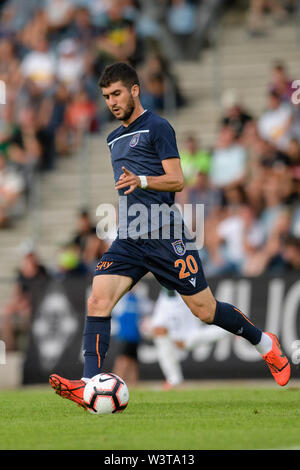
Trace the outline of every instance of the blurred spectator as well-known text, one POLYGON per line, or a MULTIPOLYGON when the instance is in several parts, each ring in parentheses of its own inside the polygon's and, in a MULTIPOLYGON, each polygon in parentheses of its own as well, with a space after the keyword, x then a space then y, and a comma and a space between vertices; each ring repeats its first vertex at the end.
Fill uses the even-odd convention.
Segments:
POLYGON ((70 154, 70 147, 68 139, 67 129, 65 125, 65 114, 69 101, 70 94, 66 86, 60 83, 58 83, 52 98, 47 100, 47 117, 48 115, 47 129, 49 133, 53 138, 55 149, 55 154, 64 156, 70 154))
POLYGON ((284 242, 283 246, 282 255, 282 268, 284 273, 299 272, 300 270, 300 237, 289 236, 284 242))
POLYGON ((159 0, 154 0, 150 2, 146 0, 139 0, 132 3, 138 4, 138 14, 136 20, 136 28, 138 36, 144 41, 148 44, 157 44, 163 40, 162 33, 164 26, 160 20, 164 15, 164 11, 165 7, 164 3, 159 0))
POLYGON ((215 147, 212 153, 212 157, 210 175, 212 183, 217 187, 221 188, 226 186, 235 184, 235 185, 243 183, 246 174, 247 162, 247 157, 245 148, 236 141, 236 136, 235 131, 229 124, 220 129, 215 147))
POLYGON ((215 239, 216 245, 214 248, 218 256, 218 263, 215 269, 215 273, 219 274, 243 274, 244 270, 244 266, 250 256, 251 257, 256 248, 260 247, 263 241, 263 231, 258 220, 256 220, 254 211, 244 203, 234 209, 230 207, 225 218, 221 220, 217 227, 217 231, 215 239))
POLYGON ((93 271, 99 260, 108 248, 107 242, 98 237, 96 233, 96 229, 94 225, 88 212, 84 210, 79 213, 77 221, 77 229, 75 234, 71 241, 72 245, 76 246, 78 250, 81 259, 91 272, 93 271))
POLYGON ((213 210, 221 206, 222 200, 222 194, 220 190, 212 186, 211 182, 207 173, 199 171, 196 176, 195 184, 188 188, 187 203, 196 204, 204 204, 204 215, 206 219, 211 214, 213 210))
POLYGON ((82 137, 86 131, 91 131, 97 129, 98 124, 97 119, 97 106, 89 97, 86 91, 82 88, 73 94, 69 103, 66 108, 64 124, 66 128, 66 132, 68 133, 68 140, 72 151, 78 149, 82 141, 82 137))
POLYGON ((260 275, 267 270, 271 260, 279 254, 281 250, 283 237, 288 235, 290 228, 290 213, 287 206, 284 202, 284 198, 282 192, 282 176, 271 169, 264 182, 262 187, 263 203, 263 208, 258 219, 263 232, 263 242, 261 246, 252 256, 249 260, 245 269, 245 273, 252 276, 256 276, 260 275))
POLYGON ((161 54, 154 49, 149 51, 143 63, 138 67, 141 85, 141 101, 145 109, 151 109, 157 112, 164 111, 168 112, 173 111, 185 104, 185 100, 182 94, 176 78, 172 72, 170 66, 169 61, 161 54))
POLYGON ((280 23, 285 21, 287 17, 287 13, 282 5, 281 0, 250 0, 249 9, 249 17, 248 21, 249 29, 249 33, 254 36, 264 34, 265 30, 265 26, 264 15, 266 9, 270 10, 276 22, 280 23))
POLYGON ((49 28, 47 16, 43 8, 36 8, 29 19, 21 30, 17 31, 16 38, 18 45, 20 56, 23 57, 31 51, 39 47, 39 42, 43 37, 48 43, 50 38, 46 36, 48 35, 49 28))
POLYGON ((54 168, 55 160, 55 146, 54 135, 47 126, 47 121, 50 116, 42 117, 50 109, 47 108, 47 101, 45 100, 40 102, 39 112, 35 112, 34 108, 30 106, 26 106, 19 111, 18 117, 15 122, 15 126, 11 135, 6 139, 7 153, 10 158, 22 171, 26 180, 30 180, 30 176, 33 168, 38 168, 42 170, 54 168))
POLYGON ((1 5, 0 26, 0 37, 3 38, 7 38, 13 35, 16 29, 15 18, 16 20, 16 10, 14 6, 10 3, 5 5, 1 5))
POLYGON ((282 192, 282 177, 271 170, 270 174, 266 179, 262 191, 264 202, 264 207, 260 215, 260 220, 262 224, 264 232, 265 239, 267 240, 275 229, 279 222, 282 215, 286 213, 286 209, 283 201, 282 192))
POLYGON ((191 135, 188 135, 183 144, 183 150, 180 152, 181 164, 185 180, 185 183, 187 186, 191 186, 195 183, 198 172, 206 174, 209 173, 211 161, 211 156, 209 152, 205 149, 201 149, 195 137, 191 135))
POLYGON ((23 108, 19 114, 16 128, 14 134, 7 140, 8 150, 8 155, 10 159, 15 165, 21 169, 25 179, 27 178, 27 170, 30 170, 38 165, 42 155, 42 147, 38 137, 35 116, 33 109, 29 108, 23 108))
POLYGON ((92 22, 95 26, 99 28, 102 25, 105 20, 108 8, 109 8, 110 0, 79 0, 79 3, 82 7, 82 5, 86 6, 89 10, 91 17, 92 22))
POLYGON ((100 31, 96 39, 97 57, 95 65, 98 74, 99 76, 106 65, 116 61, 122 61, 129 62, 133 65, 136 66, 140 60, 142 60, 141 52, 141 47, 138 47, 138 42, 135 29, 135 25, 133 21, 125 15, 124 0, 111 0, 108 4, 107 8, 102 15, 102 23, 100 26, 100 31))
POLYGON ((81 258, 79 249, 76 245, 71 243, 68 243, 60 249, 58 255, 57 265, 57 269, 54 274, 58 279, 62 279, 76 277, 84 277, 88 274, 86 265, 84 263, 81 258))
POLYGON ((56 71, 56 59, 54 53, 51 51, 49 42, 44 35, 37 40, 33 50, 27 53, 21 64, 21 72, 26 79, 33 81, 40 89, 49 91, 54 84, 56 71))
POLYGON ((11 34, 25 27, 28 23, 33 17, 40 6, 40 0, 11 0, 6 2, 2 12, 1 19, 6 27, 8 29, 2 29, 2 24, 0 30, 7 33, 8 32, 11 34))
POLYGON ((24 180, 12 167, 8 165, 5 158, 3 154, 0 153, 0 227, 3 227, 7 225, 11 222, 13 216, 16 215, 18 202, 19 202, 23 192, 24 188, 24 180))
POLYGON ((196 176, 196 180, 194 184, 185 188, 182 192, 176 194, 176 203, 183 205, 186 204, 192 204, 194 208, 199 205, 203 204, 204 228, 204 240, 201 239, 201 234, 196 232, 199 221, 196 219, 197 215, 197 211, 194 209, 190 212, 188 211, 184 215, 185 223, 191 232, 196 233, 196 240, 199 246, 202 245, 205 239, 205 247, 210 248, 209 244, 211 239, 211 234, 214 234, 216 222, 219 220, 219 214, 223 200, 222 199, 222 193, 220 189, 213 186, 207 173, 202 172, 198 172, 196 176))
POLYGON ((14 107, 12 101, 9 101, 6 105, 0 108, 1 115, 0 116, 0 152, 4 154, 7 158, 9 156, 7 152, 10 140, 16 131, 17 128, 15 120, 14 111, 14 107))
POLYGON ((260 156, 260 162, 262 166, 266 169, 271 168, 275 168, 280 169, 286 166, 290 166, 290 159, 286 153, 279 150, 271 144, 265 140, 263 147, 263 151, 260 156))
POLYGON ((73 13, 72 20, 69 25, 68 32, 68 37, 74 39, 80 43, 83 48, 87 50, 91 45, 91 41, 95 38, 97 31, 96 26, 92 22, 92 18, 90 12, 88 8, 84 6, 78 6, 78 8, 75 8, 73 13))
POLYGON ((20 265, 18 272, 15 286, 11 298, 3 309, 2 315, 0 316, 2 333, 1 337, 5 342, 7 351, 13 351, 20 348, 22 346, 18 342, 18 337, 21 333, 26 335, 29 330, 32 309, 31 300, 31 287, 36 280, 45 279, 50 276, 49 275, 46 269, 39 259, 36 253, 31 249, 27 248, 20 265))
POLYGON ((189 53, 197 26, 197 7, 191 2, 187 0, 171 0, 168 10, 166 19, 168 27, 176 46, 177 54, 177 58, 182 59, 190 59, 189 53))
POLYGON ((96 104, 89 99, 88 95, 84 89, 79 89, 72 97, 70 103, 67 107, 66 112, 66 122, 73 130, 86 129, 91 130, 95 120, 96 116, 97 109, 96 104))
POLYGON ((277 61, 272 68, 271 81, 270 79, 269 89, 271 92, 275 92, 279 97, 281 101, 285 102, 285 101, 290 103, 291 99, 291 95, 293 94, 294 90, 292 86, 293 81, 288 76, 285 64, 283 62, 277 61))
POLYGON ((286 149, 291 139, 291 128, 293 121, 291 105, 281 102, 280 97, 276 91, 269 92, 267 110, 262 114, 258 120, 258 130, 261 137, 271 143, 279 149, 284 150, 286 149))
POLYGON ((23 78, 21 74, 20 67, 20 61, 17 55, 16 47, 13 41, 9 39, 5 38, 0 40, 0 55, 1 59, 0 66, 0 79, 7 84, 8 90, 7 89, 8 98, 11 99, 13 94, 18 91, 23 82, 23 78))
POLYGON ((241 103, 241 99, 234 90, 228 90, 223 94, 222 101, 223 111, 223 115, 221 120, 221 124, 226 126, 230 126, 234 129, 236 137, 238 138, 242 137, 244 131, 247 124, 253 120, 253 118, 243 107, 241 103))
POLYGON ((298 103, 294 103, 296 102, 292 103, 292 117, 291 134, 292 138, 295 138, 300 144, 300 102, 298 103))
POLYGON ((295 194, 294 192, 295 197, 290 207, 291 213, 290 230, 290 234, 293 236, 300 238, 300 174, 299 174, 293 179, 295 194))
POLYGON ((66 31, 69 24, 72 19, 74 10, 74 5, 72 0, 45 0, 45 13, 47 18, 48 24, 48 31, 52 38, 57 38, 66 31))
POLYGON ((69 91, 74 92, 78 90, 80 83, 82 77, 84 73, 84 58, 77 45, 75 41, 71 39, 65 39, 59 43, 58 48, 58 55, 56 75, 57 79, 64 85, 66 86, 69 91))
POLYGON ((300 142, 296 139, 291 139, 289 144, 285 152, 289 160, 292 169, 293 177, 298 178, 299 178, 300 174, 300 142))
POLYGON ((142 99, 142 103, 145 109, 151 110, 155 112, 162 112, 165 108, 165 93, 166 95, 165 79, 162 73, 158 72, 147 75, 144 78, 143 84, 142 99))

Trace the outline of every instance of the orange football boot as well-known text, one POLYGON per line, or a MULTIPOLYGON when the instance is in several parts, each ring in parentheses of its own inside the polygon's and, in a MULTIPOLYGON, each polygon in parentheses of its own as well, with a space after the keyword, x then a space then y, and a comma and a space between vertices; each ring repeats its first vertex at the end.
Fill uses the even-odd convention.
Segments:
POLYGON ((63 398, 66 398, 76 403, 77 405, 86 409, 87 407, 83 400, 83 394, 86 383, 82 380, 70 380, 63 378, 56 374, 52 374, 49 378, 49 382, 51 386, 56 392, 59 395, 63 398))
POLYGON ((175 387, 167 381, 165 381, 162 386, 162 389, 166 391, 171 390, 175 387))
POLYGON ((278 385, 283 386, 287 384, 290 378, 290 374, 291 370, 289 361, 285 355, 282 351, 278 339, 274 334, 270 333, 266 333, 272 340, 272 348, 270 352, 262 356, 262 357, 266 362, 274 378, 278 385))

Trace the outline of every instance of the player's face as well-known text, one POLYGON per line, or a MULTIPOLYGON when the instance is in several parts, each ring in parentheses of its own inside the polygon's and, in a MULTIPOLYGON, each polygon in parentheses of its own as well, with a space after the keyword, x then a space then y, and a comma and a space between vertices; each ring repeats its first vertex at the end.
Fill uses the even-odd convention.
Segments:
POLYGON ((108 107, 112 113, 118 120, 125 121, 129 120, 135 108, 135 102, 134 100, 137 90, 135 89, 136 85, 133 86, 131 90, 124 86, 121 81, 112 84, 106 88, 102 88, 102 92, 105 99, 108 107))

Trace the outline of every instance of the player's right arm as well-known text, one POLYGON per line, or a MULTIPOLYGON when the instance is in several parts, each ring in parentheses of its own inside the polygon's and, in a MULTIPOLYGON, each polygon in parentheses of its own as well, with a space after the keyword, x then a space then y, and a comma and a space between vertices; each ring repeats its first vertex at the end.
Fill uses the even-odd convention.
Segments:
POLYGON ((165 174, 158 176, 147 176, 147 188, 152 189, 158 191, 179 192, 183 190, 184 186, 184 177, 180 163, 180 159, 175 157, 176 158, 168 158, 162 160, 162 164, 165 174))
MULTIPOLYGON (((162 165, 165 173, 159 176, 147 176, 147 189, 151 189, 156 191, 177 192, 183 191, 184 183, 184 178, 179 159, 175 157, 162 160, 162 165)), ((138 175, 136 175, 128 170, 124 167, 122 167, 123 172, 115 186, 117 190, 129 187, 124 193, 124 195, 128 195, 136 189, 141 187, 141 181, 138 175)))

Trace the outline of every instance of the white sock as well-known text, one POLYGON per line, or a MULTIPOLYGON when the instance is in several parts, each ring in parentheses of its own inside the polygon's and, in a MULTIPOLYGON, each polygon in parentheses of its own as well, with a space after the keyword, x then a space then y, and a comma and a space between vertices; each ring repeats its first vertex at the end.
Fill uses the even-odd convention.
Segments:
POLYGON ((183 377, 180 363, 177 352, 177 347, 170 338, 166 335, 162 336, 158 336, 154 339, 154 343, 156 347, 158 363, 167 382, 172 385, 177 385, 183 381, 183 377))
POLYGON ((83 377, 80 379, 86 383, 88 383, 90 380, 90 378, 87 378, 83 377))
POLYGON ((267 334, 263 333, 260 341, 257 345, 255 345, 256 350, 262 355, 264 355, 268 353, 272 348, 272 340, 267 334))

